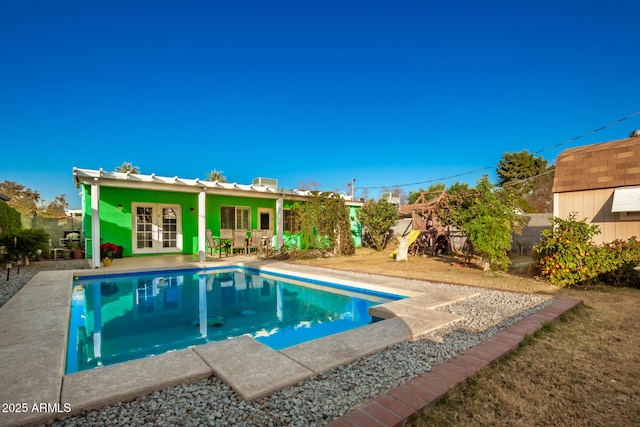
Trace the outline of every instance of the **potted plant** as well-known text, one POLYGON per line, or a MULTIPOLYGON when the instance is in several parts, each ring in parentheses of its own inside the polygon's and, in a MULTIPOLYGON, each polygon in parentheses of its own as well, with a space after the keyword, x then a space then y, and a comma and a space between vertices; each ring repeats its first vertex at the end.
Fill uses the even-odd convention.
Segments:
POLYGON ((70 248, 72 252, 74 260, 75 259, 82 259, 84 256, 82 246, 80 242, 72 241, 70 245, 70 248))
POLYGON ((114 257, 115 257, 119 250, 118 246, 109 242, 107 242, 100 245, 100 250, 101 258, 105 267, 110 266, 114 257))

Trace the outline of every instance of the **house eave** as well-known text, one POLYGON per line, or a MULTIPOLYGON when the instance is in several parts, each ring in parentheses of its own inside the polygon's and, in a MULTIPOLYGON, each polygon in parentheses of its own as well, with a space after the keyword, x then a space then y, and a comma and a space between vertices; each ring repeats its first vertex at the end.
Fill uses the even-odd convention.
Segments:
MULTIPOLYGON (((104 171, 102 168, 98 170, 74 168, 73 172, 75 185, 91 185, 97 183, 102 186, 108 187, 137 189, 161 191, 170 191, 188 193, 199 193, 203 191, 207 194, 212 194, 270 199, 306 200, 312 195, 312 191, 293 189, 294 190, 276 189, 271 187, 248 184, 231 183, 184 178, 176 176, 172 177, 159 176, 153 173, 148 175, 104 171)), ((345 198, 345 202, 349 205, 361 205, 352 201, 345 198)))

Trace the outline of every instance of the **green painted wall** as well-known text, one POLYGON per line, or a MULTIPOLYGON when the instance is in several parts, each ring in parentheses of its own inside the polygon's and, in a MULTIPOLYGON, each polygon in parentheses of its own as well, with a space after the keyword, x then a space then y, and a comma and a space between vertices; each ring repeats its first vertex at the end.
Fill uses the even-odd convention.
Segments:
POLYGON ((355 247, 362 247, 362 226, 359 222, 357 213, 360 207, 354 206, 349 206, 349 212, 351 227, 351 232, 354 242, 355 247))
MULTIPOLYGON (((183 245, 182 254, 198 254, 198 195, 194 193, 187 193, 151 190, 132 189, 100 186, 101 243, 108 242, 123 246, 123 256, 134 256, 132 252, 132 203, 139 203, 178 204, 182 206, 182 225, 183 245)), ((236 206, 249 207, 251 211, 250 223, 252 230, 259 227, 258 208, 264 208, 273 209, 274 240, 277 233, 277 223, 275 219, 276 200, 234 196, 207 195, 205 203, 207 216, 205 222, 206 228, 211 229, 214 235, 219 234, 220 226, 220 207, 225 206, 236 206)), ((86 238, 91 238, 91 185, 83 185, 81 190, 85 208, 83 219, 83 228, 86 238)), ((352 232, 356 246, 361 246, 360 228, 355 211, 356 207, 350 207, 350 213, 352 224, 352 232)), ((284 232, 284 242, 288 245, 296 244, 300 248, 299 235, 284 232)), ((284 200, 283 207, 287 209, 293 207, 294 201, 284 200)), ((86 249, 88 257, 92 257, 92 250, 90 242, 86 249)))
MULTIPOLYGON (((132 203, 150 203, 177 204, 182 206, 182 222, 183 250, 178 253, 188 254, 197 253, 197 239, 193 240, 192 236, 197 236, 197 194, 176 192, 154 191, 100 186, 100 202, 99 207, 101 219, 100 224, 101 243, 108 242, 123 246, 123 256, 132 256, 132 203)), ((84 192, 86 211, 84 222, 84 229, 86 237, 91 237, 91 205, 90 186, 85 186, 84 192)), ((91 256, 91 247, 87 256, 91 256)))
POLYGON ((206 198, 206 210, 207 214, 206 223, 206 228, 211 229, 214 235, 219 233, 221 222, 220 214, 222 206, 226 206, 247 207, 251 208, 251 212, 250 223, 251 229, 256 229, 259 227, 258 216, 258 208, 268 208, 273 210, 274 220, 274 229, 276 228, 275 217, 276 200, 232 196, 208 195, 206 198))

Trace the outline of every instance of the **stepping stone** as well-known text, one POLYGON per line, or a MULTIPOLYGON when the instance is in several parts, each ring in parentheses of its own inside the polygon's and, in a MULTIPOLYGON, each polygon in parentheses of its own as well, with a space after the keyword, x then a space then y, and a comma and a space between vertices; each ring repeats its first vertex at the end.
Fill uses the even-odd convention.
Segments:
POLYGON ((282 353, 317 373, 323 372, 336 367, 350 363, 362 357, 382 350, 392 345, 410 339, 410 333, 402 319, 391 319, 378 322, 352 330, 307 342, 281 350, 282 353))
POLYGON ((192 349, 186 349, 155 356, 74 373, 64 377, 62 389, 61 402, 70 404, 74 414, 84 410, 97 409, 105 405, 132 400, 137 397, 158 390, 193 381, 211 376, 212 371, 192 349))
POLYGON ((307 378, 313 376, 314 372, 297 363, 279 352, 275 351, 250 337, 244 336, 235 339, 198 346, 193 349, 213 370, 215 375, 231 387, 245 400, 255 400, 307 378))

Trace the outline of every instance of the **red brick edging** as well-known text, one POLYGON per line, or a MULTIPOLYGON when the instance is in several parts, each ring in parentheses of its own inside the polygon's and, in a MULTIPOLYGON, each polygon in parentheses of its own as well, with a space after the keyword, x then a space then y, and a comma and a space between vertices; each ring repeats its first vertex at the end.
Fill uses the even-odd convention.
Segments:
POLYGON ((555 320, 583 302, 579 299, 558 298, 552 304, 525 318, 461 354, 435 367, 431 370, 386 393, 332 421, 328 427, 380 427, 402 426, 409 417, 432 407, 455 386, 481 370, 491 365, 504 356, 515 350, 526 335, 530 335, 542 327, 543 323, 555 320))

